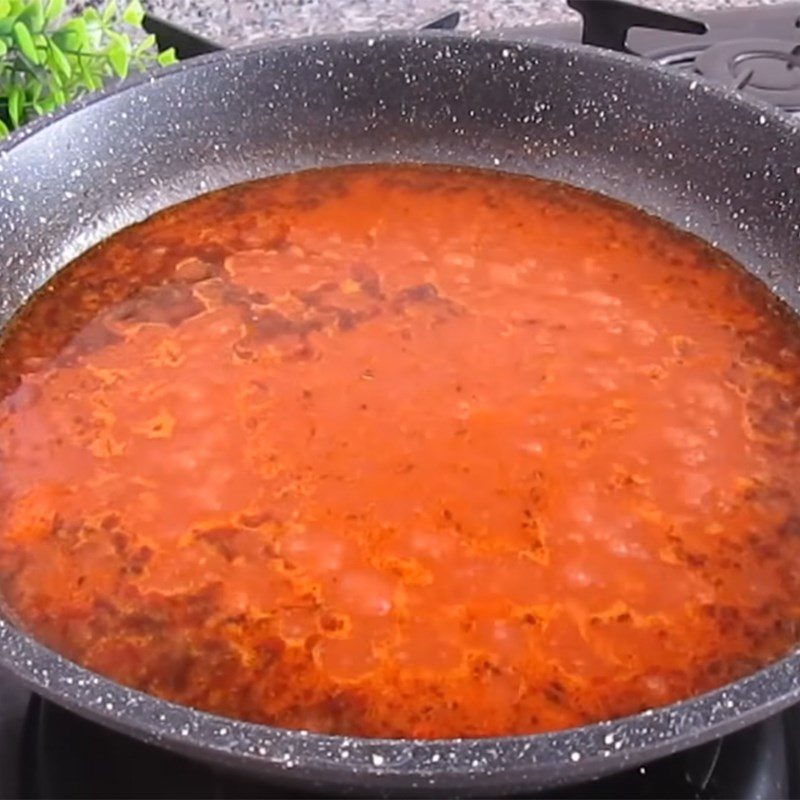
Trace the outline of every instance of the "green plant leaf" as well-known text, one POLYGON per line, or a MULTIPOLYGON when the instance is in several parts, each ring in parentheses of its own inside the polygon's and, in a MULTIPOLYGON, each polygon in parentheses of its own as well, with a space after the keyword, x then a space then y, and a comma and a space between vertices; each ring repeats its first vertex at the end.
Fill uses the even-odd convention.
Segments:
POLYGON ((101 17, 103 24, 106 25, 112 21, 116 16, 118 12, 118 9, 116 0, 108 0, 105 7, 102 12, 101 17))
POLYGON ((8 50, 8 46, 6 44, 4 40, 0 39, 0 56, 4 55, 6 54, 8 50))
POLYGON ((11 6, 9 0, 0 0, 0 18, 8 16, 10 12, 11 6))
POLYGON ((38 105, 42 110, 39 112, 37 109, 37 113, 45 114, 53 111, 56 107, 56 103, 53 97, 47 97, 42 100, 38 105))
POLYGON ((84 18, 78 17, 67 22, 57 31, 52 36, 53 40, 57 43, 60 48, 67 50, 80 51, 88 45, 88 35, 87 24, 84 18))
POLYGON ((45 17, 42 5, 41 0, 32 0, 23 11, 17 16, 17 21, 25 24, 31 33, 40 33, 44 25, 45 17))
POLYGON ((79 68, 83 82, 86 88, 91 91, 102 87, 102 80, 93 74, 87 59, 80 58, 79 61, 79 68))
POLYGON ((34 64, 39 64, 40 60, 39 55, 30 32, 24 22, 16 21, 13 27, 13 36, 20 50, 26 58, 34 64))
POLYGON ((64 77, 69 78, 72 74, 72 67, 69 60, 62 50, 58 46, 54 41, 50 40, 48 44, 49 48, 49 60, 52 66, 61 73, 64 77))
POLYGON ((45 12, 45 17, 47 21, 56 21, 63 13, 65 4, 65 0, 49 0, 45 12))
POLYGON ((108 30, 106 33, 110 41, 118 43, 128 51, 130 51, 130 39, 128 35, 114 30, 108 30))
POLYGON ((8 97, 8 114, 14 127, 18 127, 22 120, 24 101, 24 93, 20 86, 11 86, 8 97))
POLYGON ((2 119, 0 119, 0 136, 5 136, 9 135, 10 131, 9 129, 2 119))
POLYGON ((128 73, 130 59, 128 51, 122 41, 114 40, 109 47, 107 53, 108 58, 115 73, 121 78, 125 78, 128 73))
POLYGON ((178 59, 174 48, 168 48, 157 55, 156 60, 159 65, 164 66, 168 66, 177 63, 178 59))
POLYGON ((144 18, 145 12, 140 0, 132 0, 128 4, 123 13, 123 18, 125 22, 136 27, 140 27, 144 18))

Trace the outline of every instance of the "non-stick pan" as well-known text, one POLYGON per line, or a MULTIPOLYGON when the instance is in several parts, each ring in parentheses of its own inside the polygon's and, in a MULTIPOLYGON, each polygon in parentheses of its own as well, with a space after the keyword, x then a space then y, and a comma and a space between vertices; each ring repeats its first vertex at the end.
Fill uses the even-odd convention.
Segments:
MULTIPOLYGON (((0 322, 5 321, 56 269, 110 234, 171 204, 235 182, 284 172, 344 163, 415 161, 472 165, 557 179, 633 203, 727 250, 796 309, 800 302, 800 127, 777 113, 695 79, 622 56, 579 46, 434 32, 305 39, 215 54, 89 99, 51 121, 35 123, 0 146, 0 322)), ((12 624, 0 621, 0 662, 38 692, 89 718, 171 749, 312 791, 413 794, 517 794, 596 777, 700 743, 773 714, 800 697, 800 652, 719 691, 636 716, 543 735, 440 741, 372 740, 310 734, 224 719, 156 699, 94 674, 50 652, 12 624)))

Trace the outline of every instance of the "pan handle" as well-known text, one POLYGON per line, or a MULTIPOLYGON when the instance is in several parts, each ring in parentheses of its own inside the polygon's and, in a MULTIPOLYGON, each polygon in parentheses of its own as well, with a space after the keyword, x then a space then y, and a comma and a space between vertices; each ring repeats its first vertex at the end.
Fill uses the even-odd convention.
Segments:
POLYGON ((223 49, 220 45, 164 20, 151 14, 146 14, 143 21, 143 26, 146 31, 155 36, 160 50, 164 50, 170 47, 174 48, 179 59, 184 60, 188 58, 213 52, 223 49))
MULTIPOLYGON (((143 26, 147 32, 155 35, 160 51, 173 46, 180 60, 184 60, 188 58, 213 52, 223 49, 220 45, 185 29, 148 13, 143 20, 143 26)), ((457 27, 461 16, 459 11, 453 11, 439 16, 419 26, 421 30, 452 30, 457 27)))
POLYGON ((582 15, 583 21, 582 43, 621 52, 633 53, 625 44, 629 30, 634 27, 640 27, 700 35, 708 31, 705 23, 685 17, 635 5, 621 0, 567 0, 567 4, 582 15))
POLYGON ((439 16, 419 26, 421 30, 454 30, 459 24, 461 14, 457 10, 439 16))

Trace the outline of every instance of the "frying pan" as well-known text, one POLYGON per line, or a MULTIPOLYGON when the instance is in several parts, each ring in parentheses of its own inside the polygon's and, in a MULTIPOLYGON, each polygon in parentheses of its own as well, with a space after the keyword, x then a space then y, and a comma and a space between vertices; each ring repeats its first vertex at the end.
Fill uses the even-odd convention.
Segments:
MULTIPOLYGON (((733 255, 793 307, 800 310, 800 128, 787 117, 698 80, 617 54, 524 39, 427 32, 304 39, 211 55, 88 99, 50 121, 36 122, 0 146, 0 323, 4 322, 53 272, 95 243, 165 207, 235 182, 296 170, 349 163, 413 161, 472 165, 560 180, 632 203, 708 240, 733 255)), ((775 713, 800 697, 800 652, 719 690, 643 714, 548 734, 465 740, 373 740, 311 734, 225 719, 156 699, 92 673, 51 652, 8 621, 0 621, 0 663, 43 696, 103 724, 178 752, 309 791, 412 795, 524 793, 600 776, 699 744, 775 713)))

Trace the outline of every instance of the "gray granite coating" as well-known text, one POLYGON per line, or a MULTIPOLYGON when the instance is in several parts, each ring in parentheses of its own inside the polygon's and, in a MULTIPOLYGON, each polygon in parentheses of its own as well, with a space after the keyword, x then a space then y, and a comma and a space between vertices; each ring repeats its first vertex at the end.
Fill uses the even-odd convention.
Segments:
MULTIPOLYGON (((226 45, 245 44, 276 37, 351 31, 386 30, 414 27, 454 9, 462 10, 462 28, 474 30, 568 21, 578 17, 566 5, 565 0, 150 0, 145 4, 151 12, 206 37, 226 45)), ((645 3, 637 0, 641 4, 681 13, 700 14, 707 10, 777 3, 781 0, 651 0, 645 3)), ((85 0, 68 0, 67 8, 86 5, 85 0)))

